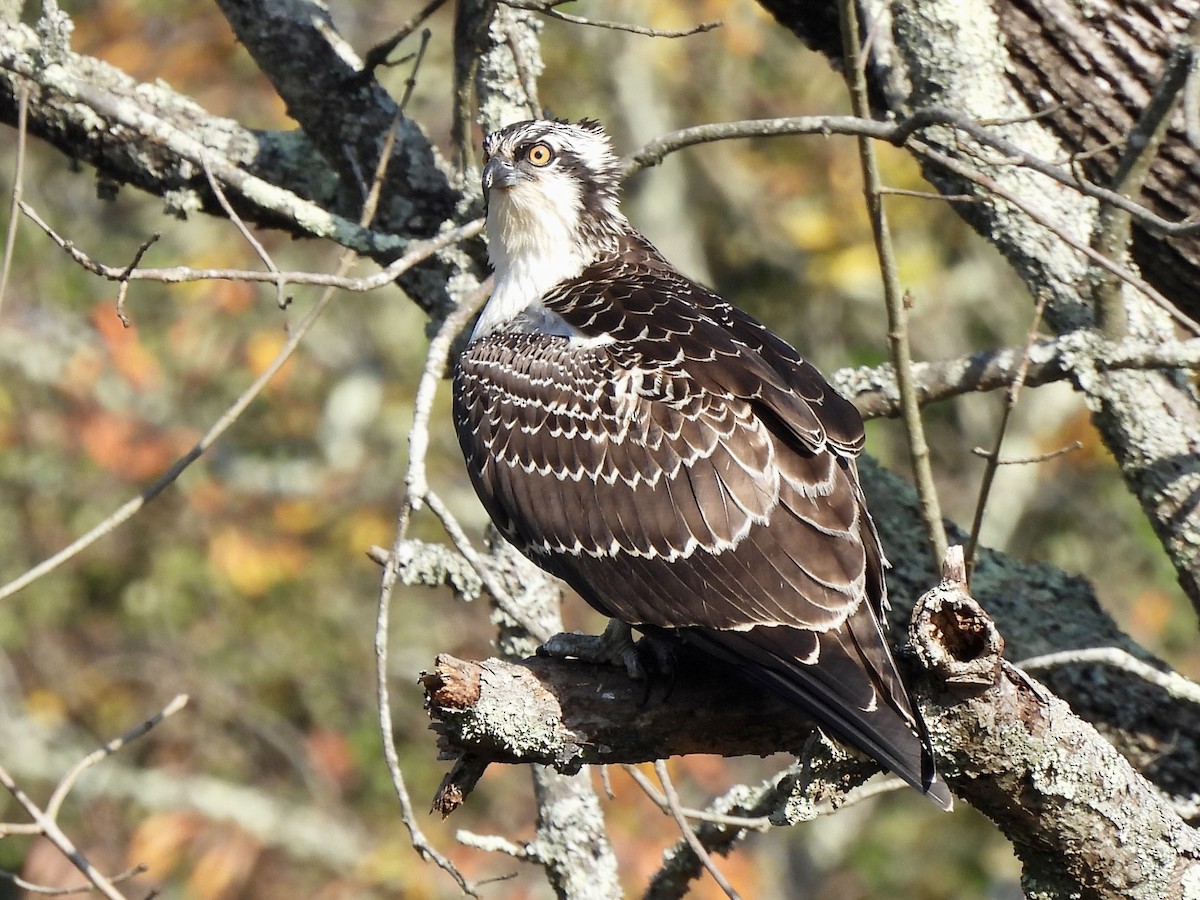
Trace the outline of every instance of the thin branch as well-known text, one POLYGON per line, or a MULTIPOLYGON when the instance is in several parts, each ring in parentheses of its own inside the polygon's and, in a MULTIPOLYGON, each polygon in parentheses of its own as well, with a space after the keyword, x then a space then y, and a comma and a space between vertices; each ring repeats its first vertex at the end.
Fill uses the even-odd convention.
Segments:
POLYGON ((623 158, 622 176, 626 178, 643 169, 658 165, 670 154, 689 147, 726 140, 781 136, 838 134, 870 137, 890 142, 897 129, 896 124, 855 116, 841 116, 790 117, 711 123, 677 130, 653 139, 623 158))
POLYGON ((162 232, 155 232, 139 246, 131 261, 122 274, 118 281, 118 292, 115 306, 117 315, 125 328, 131 327, 132 323, 126 312, 126 302, 128 291, 130 273, 134 271, 149 250, 162 236, 162 232))
MULTIPOLYGON (((908 335, 907 296, 901 289, 886 211, 880 191, 882 184, 873 145, 867 137, 858 137, 858 148, 864 183, 864 190, 883 283, 889 330, 888 342, 895 369, 914 478, 920 499, 923 519, 932 558, 937 561, 944 557, 948 545, 927 443, 911 369, 913 360, 908 335)), ((846 78, 854 112, 865 118, 869 112, 866 81, 859 44, 859 24, 855 0, 839 0, 840 19, 846 78)))
POLYGON ((201 158, 204 172, 210 187, 222 208, 240 233, 269 271, 275 275, 277 306, 284 310, 288 304, 284 295, 284 282, 279 279, 280 270, 264 247, 251 232, 233 208, 209 165, 208 154, 204 153, 201 158))
POLYGON ((1175 672, 1164 672, 1139 659, 1126 651, 1115 647, 1101 647, 1061 651, 1031 657, 1017 663, 1018 667, 1028 672, 1043 671, 1064 666, 1098 664, 1120 669, 1161 688, 1172 697, 1196 705, 1200 705, 1200 685, 1175 672))
POLYGON ((1005 400, 992 449, 987 456, 965 552, 966 572, 968 583, 975 566, 979 538, 991 489, 1000 464, 1000 454, 1011 418, 1029 371, 1031 350, 1036 339, 1050 293, 1043 291, 1038 299, 1026 338, 1017 371, 1006 392, 1005 400))
POLYGON ((139 738, 166 719, 182 710, 188 703, 188 695, 182 693, 177 695, 161 710, 124 734, 111 740, 83 758, 66 773, 52 794, 46 806, 46 814, 56 820, 62 804, 80 776, 88 769, 108 758, 129 743, 139 738))
MULTIPOLYGON (((1190 27, 1178 36, 1176 45, 1166 62, 1162 76, 1129 136, 1112 180, 1111 189, 1116 193, 1136 200, 1167 131, 1169 120, 1191 71, 1197 53, 1190 27)), ((1121 263, 1131 239, 1132 217, 1128 211, 1101 201, 1090 245, 1113 263, 1121 263)), ((1128 332, 1128 319, 1118 281, 1109 270, 1099 270, 1094 281, 1093 296, 1097 326, 1109 339, 1122 336, 1128 332)), ((1200 23, 1200 15, 1193 14, 1192 27, 1200 23)))
POLYGON ((0 264, 0 309, 5 298, 14 253, 18 219, 17 210, 22 197, 27 136, 27 125, 29 90, 28 82, 22 81, 18 96, 17 141, 10 206, 9 224, 6 232, 2 264, 0 264))
POLYGON ((668 773, 665 761, 657 759, 654 764, 655 771, 662 786, 665 797, 672 816, 692 851, 722 890, 730 900, 740 900, 740 896, 729 883, 711 857, 684 816, 678 795, 668 773))
POLYGON ((539 862, 530 844, 518 844, 500 835, 482 835, 463 829, 455 831, 455 840, 464 845, 487 852, 501 853, 521 861, 532 862, 539 862))
MULTIPOLYGON (((721 21, 704 22, 683 30, 664 30, 628 23, 589 19, 556 11, 552 9, 545 9, 540 11, 549 17, 558 19, 573 24, 596 27, 646 36, 664 38, 682 38, 710 31, 723 26, 721 21)), ((511 5, 510 0, 503 0, 511 5)))
POLYGON ((395 741, 393 719, 391 713, 388 658, 388 642, 390 630, 390 605, 412 507, 407 502, 402 509, 397 527, 395 542, 384 567, 377 609, 374 643, 374 651, 376 666, 376 700, 385 761, 401 811, 401 819, 409 833, 410 844, 423 861, 431 861, 449 874, 467 896, 479 898, 478 886, 468 881, 450 860, 432 846, 417 821, 416 812, 405 782, 395 741))
POLYGON ((33 820, 39 832, 57 848, 95 887, 100 893, 111 900, 125 900, 125 896, 114 885, 111 880, 98 871, 66 835, 53 819, 37 806, 16 783, 5 769, 0 765, 0 784, 7 789, 33 820))
MULTIPOLYGON (((93 893, 98 889, 91 883, 70 887, 55 888, 32 883, 10 872, 0 870, 0 878, 11 883, 19 889, 41 896, 66 896, 80 894, 93 893)), ((149 867, 145 864, 138 864, 110 877, 109 881, 115 885, 131 879, 147 872, 149 867)))
MULTIPOLYGON (((0 782, 25 810, 33 821, 34 831, 49 840, 87 879, 96 890, 112 900, 123 900, 124 896, 115 886, 116 881, 125 880, 145 869, 138 867, 108 878, 99 872, 65 834, 56 821, 64 800, 82 773, 113 754, 183 708, 187 702, 187 695, 180 694, 173 698, 162 710, 119 737, 108 742, 79 761, 62 778, 44 809, 35 804, 19 786, 5 768, 0 767, 0 782)), ((20 886, 42 893, 76 893, 80 889, 40 889, 22 882, 20 886)), ((28 828, 0 827, 0 835, 16 833, 31 833, 28 828)))
MULTIPOLYGON (((752 818, 728 815, 681 806, 680 811, 689 820, 763 832, 768 831, 772 826, 770 818, 766 816, 752 818)), ((673 814, 667 796, 656 788, 650 780, 633 765, 625 764, 622 768, 654 804, 665 814, 673 814)), ((609 797, 613 799, 610 789, 609 797)), ((607 765, 603 769, 607 771, 607 765)))
POLYGON ((570 0, 500 0, 503 4, 512 8, 535 12, 573 24, 595 27, 653 37, 668 38, 681 38, 710 31, 723 26, 723 22, 718 21, 705 22, 684 30, 662 30, 629 23, 595 20, 560 12, 555 7, 570 0))
POLYGON ((415 253, 419 256, 417 263, 450 245, 475 237, 482 232, 484 221, 479 218, 444 232, 424 241, 410 243, 404 254, 379 271, 369 276, 349 278, 343 274, 285 271, 275 273, 256 270, 218 269, 197 269, 184 266, 145 269, 109 266, 96 261, 55 232, 27 203, 21 201, 18 208, 79 264, 92 273, 115 282, 138 280, 149 280, 172 284, 209 280, 280 283, 330 287, 351 292, 367 292, 390 284, 415 264, 412 260, 415 253))
POLYGON ((1020 457, 997 457, 994 452, 981 447, 972 448, 972 454, 986 459, 995 459, 997 465, 1002 466, 1040 464, 1082 449, 1083 445, 1082 441, 1075 441, 1067 445, 1045 453, 1020 457))
MULTIPOLYGON (((908 117, 893 123, 857 116, 812 116, 713 123, 681 129, 656 138, 623 159, 623 177, 659 163, 669 154, 694 145, 724 140, 806 134, 863 136, 885 141, 896 146, 907 146, 915 134, 932 127, 943 126, 970 136, 982 146, 997 150, 1004 157, 991 163, 1027 168, 1082 194, 1125 210, 1149 232, 1165 237, 1186 237, 1200 234, 1200 220, 1193 216, 1181 221, 1167 220, 1130 198, 1076 176, 1057 163, 1044 160, 989 132, 988 125, 997 123, 976 121, 955 110, 935 106, 918 110, 908 117)), ((1056 110, 1047 110, 1024 118, 1034 118, 1056 110)))
MULTIPOLYGON (((447 2, 445 0, 431 0, 424 7, 402 24, 390 38, 372 47, 365 55, 361 72, 358 77, 365 81, 372 77, 378 67, 390 65, 387 61, 387 57, 424 22, 447 2)), ((405 101, 400 101, 401 108, 406 105, 405 101)))
MULTIPOLYGON (((417 85, 417 77, 423 63, 432 34, 428 28, 422 32, 420 43, 413 59, 413 65, 404 85, 404 91, 399 101, 399 113, 403 113, 407 108, 417 85)), ((376 180, 377 190, 382 186, 382 181, 376 180)))

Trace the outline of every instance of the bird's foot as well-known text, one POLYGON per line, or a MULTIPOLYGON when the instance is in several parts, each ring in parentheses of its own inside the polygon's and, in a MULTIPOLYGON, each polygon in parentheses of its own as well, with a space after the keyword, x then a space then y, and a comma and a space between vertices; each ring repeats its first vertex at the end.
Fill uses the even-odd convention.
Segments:
POLYGON ((601 635, 590 635, 573 632, 554 635, 537 649, 538 656, 561 658, 574 658, 591 663, 622 666, 632 680, 647 680, 651 674, 669 672, 673 669, 670 647, 662 642, 645 638, 635 642, 630 626, 612 618, 601 635))

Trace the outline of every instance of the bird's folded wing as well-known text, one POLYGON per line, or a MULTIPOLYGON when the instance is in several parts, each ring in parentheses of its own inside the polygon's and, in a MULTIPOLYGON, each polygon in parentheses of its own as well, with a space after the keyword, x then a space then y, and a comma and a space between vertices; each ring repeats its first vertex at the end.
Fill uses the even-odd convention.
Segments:
POLYGON ((514 543, 569 583, 597 608, 631 623, 670 627, 696 625, 729 630, 776 623, 823 631, 838 627, 866 596, 867 554, 862 535, 869 532, 849 459, 783 440, 759 414, 761 404, 700 385, 687 366, 620 366, 610 344, 581 350, 564 337, 512 333, 476 340, 459 361, 455 394, 458 431, 473 479, 494 520, 514 543))

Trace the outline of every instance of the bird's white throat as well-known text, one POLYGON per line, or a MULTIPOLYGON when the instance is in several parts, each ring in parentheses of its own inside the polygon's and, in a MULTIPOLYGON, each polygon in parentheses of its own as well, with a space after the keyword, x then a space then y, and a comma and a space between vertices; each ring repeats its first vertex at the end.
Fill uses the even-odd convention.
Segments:
POLYGON ((578 275, 595 256, 595 249, 581 239, 578 228, 582 205, 577 187, 565 179, 556 179, 549 184, 524 183, 491 192, 486 227, 490 256, 495 272, 494 288, 472 334, 477 339, 515 320, 532 307, 539 306, 541 298, 558 283, 578 275))

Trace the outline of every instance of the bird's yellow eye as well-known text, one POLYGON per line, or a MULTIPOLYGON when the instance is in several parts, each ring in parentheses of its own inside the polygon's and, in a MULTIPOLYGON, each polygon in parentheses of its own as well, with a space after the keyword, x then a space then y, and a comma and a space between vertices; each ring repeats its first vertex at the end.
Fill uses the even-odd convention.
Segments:
POLYGON ((525 154, 525 158, 534 165, 539 167, 543 167, 549 164, 554 157, 554 152, 550 146, 544 143, 536 143, 529 147, 525 154))

